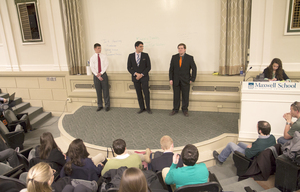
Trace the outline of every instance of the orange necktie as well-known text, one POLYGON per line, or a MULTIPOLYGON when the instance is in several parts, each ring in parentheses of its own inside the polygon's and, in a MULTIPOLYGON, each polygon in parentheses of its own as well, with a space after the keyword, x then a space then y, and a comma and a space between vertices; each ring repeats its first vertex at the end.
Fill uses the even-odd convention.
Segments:
POLYGON ((180 68, 182 64, 182 57, 180 57, 179 64, 180 68))

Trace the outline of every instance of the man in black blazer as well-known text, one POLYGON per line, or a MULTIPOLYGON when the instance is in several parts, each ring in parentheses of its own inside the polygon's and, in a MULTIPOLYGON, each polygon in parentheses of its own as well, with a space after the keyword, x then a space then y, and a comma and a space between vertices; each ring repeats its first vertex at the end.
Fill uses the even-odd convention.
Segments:
POLYGON ((193 58, 193 56, 186 54, 186 45, 182 43, 180 43, 177 48, 179 53, 175 55, 173 55, 171 60, 169 72, 169 76, 170 84, 173 85, 173 109, 170 115, 174 115, 174 114, 178 113, 180 105, 180 90, 182 93, 182 109, 184 116, 188 117, 189 116, 188 111, 189 101, 190 83, 195 81, 197 72, 197 68, 193 58), (192 76, 190 72, 192 68, 192 76))
POLYGON ((145 97, 145 101, 148 113, 152 115, 152 112, 150 108, 150 103, 149 80, 149 76, 148 74, 151 69, 151 66, 150 59, 147 53, 142 52, 143 50, 143 42, 139 41, 135 42, 135 47, 136 51, 134 53, 130 54, 129 55, 127 64, 127 68, 129 72, 130 72, 132 76, 132 80, 134 84, 136 91, 140 109, 137 113, 139 114, 145 111, 146 111, 143 98, 142 91, 142 89, 145 97))

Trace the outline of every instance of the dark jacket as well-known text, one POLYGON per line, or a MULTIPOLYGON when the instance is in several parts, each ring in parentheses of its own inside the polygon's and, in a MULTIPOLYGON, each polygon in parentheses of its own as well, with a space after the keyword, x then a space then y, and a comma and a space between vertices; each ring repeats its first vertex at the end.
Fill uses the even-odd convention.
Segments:
MULTIPOLYGON (((124 171, 128 168, 126 167, 121 167, 117 169, 111 169, 104 174, 103 177, 107 179, 111 177, 111 181, 108 183, 103 183, 102 186, 103 191, 107 190, 111 188, 119 188, 121 179, 124 171)), ((145 170, 143 170, 143 172, 146 178, 148 185, 149 186, 151 190, 153 190, 157 192, 164 192, 163 188, 159 182, 159 181, 156 175, 153 171, 145 170)))
MULTIPOLYGON (((62 169, 60 173, 60 177, 70 176, 73 179, 82 179, 92 181, 98 181, 99 178, 101 174, 102 169, 103 169, 101 165, 96 166, 90 158, 86 158, 82 160, 83 164, 84 164, 83 167, 78 166, 73 164, 71 165, 72 169, 72 173, 71 175, 67 175, 64 170, 64 168, 62 169)), ((68 157, 67 156, 67 162, 71 160, 68 157)))
MULTIPOLYGON (((260 180, 264 181, 268 180, 269 176, 275 173, 276 169, 276 159, 273 155, 272 150, 268 149, 267 149, 263 151, 260 154, 254 158, 252 163, 248 169, 245 174, 239 177, 239 180, 242 180, 253 176, 254 180, 260 180)), ((278 155, 281 155, 282 153, 280 144, 276 144, 275 147, 278 155)))
POLYGON ((137 63, 135 57, 135 53, 130 54, 128 57, 127 68, 129 72, 130 72, 132 77, 132 81, 134 82, 143 81, 141 82, 148 81, 149 81, 149 76, 148 74, 151 69, 151 64, 149 56, 147 53, 141 52, 141 57, 139 66, 137 66, 137 63), (136 80, 136 78, 134 75, 135 72, 140 73, 141 73, 144 75, 140 80, 136 80))
MULTIPOLYGON (((264 74, 264 78, 272 79, 272 75, 270 78, 269 73, 269 68, 267 68, 269 67, 265 68, 263 72, 264 74)), ((284 70, 282 69, 283 70, 283 74, 281 75, 283 75, 283 79, 278 79, 278 77, 277 77, 275 73, 275 77, 276 79, 281 81, 282 80, 286 80, 290 78, 286 75, 286 74, 284 70)))
POLYGON ((31 167, 40 162, 45 162, 49 163, 52 168, 56 170, 57 173, 59 173, 66 162, 65 157, 61 151, 57 148, 52 149, 52 150, 49 155, 47 159, 42 159, 38 156, 40 155, 39 148, 41 146, 38 146, 37 145, 35 154, 36 158, 33 158, 31 162, 30 160, 30 167, 31 167))
POLYGON ((191 83, 190 82, 190 81, 194 82, 196 78, 197 72, 197 68, 192 55, 184 54, 181 67, 179 67, 179 61, 180 57, 179 54, 175 54, 177 55, 173 55, 171 61, 169 71, 169 80, 173 80, 173 85, 176 86, 181 82, 182 83, 186 85, 191 83), (190 72, 190 71, 192 68, 192 76, 190 72))
MULTIPOLYGON (((151 163, 152 171, 156 172, 161 171, 162 171, 162 169, 166 167, 170 167, 172 163, 173 159, 173 154, 175 153, 169 152, 165 153, 162 154, 162 155, 158 157, 153 157, 155 158, 151 160, 151 163)), ((183 167, 183 163, 181 158, 180 158, 178 163, 177 166, 178 167, 183 167)))

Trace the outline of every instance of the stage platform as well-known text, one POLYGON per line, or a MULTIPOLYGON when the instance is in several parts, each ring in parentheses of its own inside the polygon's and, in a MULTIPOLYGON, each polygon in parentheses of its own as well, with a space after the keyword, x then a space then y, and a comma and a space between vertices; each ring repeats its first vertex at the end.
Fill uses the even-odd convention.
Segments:
POLYGON ((76 138, 81 138, 85 143, 90 152, 91 156, 95 155, 100 152, 106 154, 115 139, 121 138, 126 141, 128 150, 140 151, 149 148, 153 151, 160 150, 160 138, 164 135, 170 135, 174 141, 175 151, 179 153, 186 144, 193 144, 197 146, 203 158, 198 161, 204 161, 212 158, 212 150, 217 149, 222 149, 230 141, 236 142, 238 133, 238 123, 239 113, 205 112, 197 112, 193 111, 189 112, 190 116, 184 117, 181 111, 177 114, 173 116, 169 116, 169 110, 164 110, 154 109, 152 115, 145 112, 141 114, 137 114, 138 109, 128 108, 112 108, 108 113, 104 110, 96 112, 97 107, 93 106, 81 106, 73 114, 63 114, 59 121, 60 137, 55 139, 63 145, 62 150, 66 151, 69 143, 76 138))

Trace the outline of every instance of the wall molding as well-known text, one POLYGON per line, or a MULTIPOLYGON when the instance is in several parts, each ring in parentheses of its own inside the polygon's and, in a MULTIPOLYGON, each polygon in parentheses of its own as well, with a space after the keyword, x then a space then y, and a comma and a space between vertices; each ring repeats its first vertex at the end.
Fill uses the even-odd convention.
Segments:
POLYGON ((20 65, 21 72, 22 71, 26 72, 29 71, 40 71, 44 72, 51 71, 68 71, 68 67, 66 65, 65 67, 61 67, 58 65, 54 63, 52 64, 24 64, 20 65))

